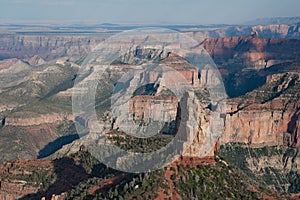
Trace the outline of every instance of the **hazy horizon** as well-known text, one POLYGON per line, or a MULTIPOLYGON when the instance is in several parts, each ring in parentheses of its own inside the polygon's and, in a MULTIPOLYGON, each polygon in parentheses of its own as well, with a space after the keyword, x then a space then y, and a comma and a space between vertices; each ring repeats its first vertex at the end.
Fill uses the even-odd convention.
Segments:
POLYGON ((300 1, 296 0, 283 1, 277 0, 244 1, 238 0, 232 0, 228 1, 218 0, 203 1, 195 0, 144 0, 142 1, 134 0, 57 0, 0 0, 1 4, 0 11, 0 22, 6 22, 13 21, 25 23, 36 22, 49 22, 64 23, 68 22, 85 23, 105 23, 128 24, 237 24, 242 23, 260 18, 286 17, 299 16, 300 1))

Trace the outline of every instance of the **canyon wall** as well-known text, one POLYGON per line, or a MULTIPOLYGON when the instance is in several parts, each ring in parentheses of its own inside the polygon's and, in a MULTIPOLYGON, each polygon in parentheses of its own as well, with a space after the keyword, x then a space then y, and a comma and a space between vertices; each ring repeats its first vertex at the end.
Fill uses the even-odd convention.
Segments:
POLYGON ((298 60, 300 53, 300 40, 281 39, 275 38, 263 38, 256 36, 241 37, 237 36, 234 37, 220 38, 215 39, 213 38, 206 39, 201 45, 211 56, 216 63, 219 67, 227 69, 229 72, 240 71, 243 69, 253 69, 257 70, 267 68, 275 64, 298 60), (238 69, 234 68, 238 64, 238 69))
POLYGON ((269 76, 268 80, 265 86, 255 90, 242 97, 229 100, 227 106, 227 110, 224 135, 222 139, 223 143, 234 142, 241 142, 251 144, 278 145, 297 146, 299 145, 298 137, 300 133, 298 128, 299 124, 299 115, 300 107, 298 90, 299 92, 300 74, 298 73, 289 73, 287 74, 278 74, 269 76))
POLYGON ((58 123, 62 121, 66 121, 68 120, 73 121, 74 118, 73 115, 69 114, 46 114, 35 116, 37 115, 32 115, 32 113, 28 113, 27 118, 22 112, 22 115, 18 115, 18 113, 15 113, 5 118, 5 126, 17 126, 22 127, 31 126, 35 126, 39 125, 48 124, 58 123), (29 117, 28 117, 29 116, 31 116, 33 117, 29 117))
MULTIPOLYGON (((43 59, 50 60, 56 58, 67 56, 68 57, 80 57, 87 54, 89 52, 98 44, 111 34, 105 33, 94 33, 96 34, 87 36, 83 35, 74 35, 74 33, 70 33, 70 35, 62 35, 48 34, 36 35, 23 33, 25 34, 4 34, 0 35, 0 59, 11 58, 17 58, 22 59, 31 57, 35 55, 40 55, 43 59)), ((255 31, 260 37, 267 38, 289 38, 300 39, 299 26, 299 22, 298 24, 292 25, 279 24, 259 26, 239 26, 217 29, 213 30, 191 31, 188 30, 184 33, 201 42, 207 38, 214 38, 238 36, 248 36, 255 31)))
POLYGON ((104 40, 107 36, 96 36, 91 38, 86 36, 59 36, 51 35, 47 36, 27 35, 1 34, 0 37, 0 58, 18 58, 22 59, 31 57, 35 55, 38 55, 47 60, 49 60, 65 56, 77 58, 87 54, 89 52, 99 43, 104 40))

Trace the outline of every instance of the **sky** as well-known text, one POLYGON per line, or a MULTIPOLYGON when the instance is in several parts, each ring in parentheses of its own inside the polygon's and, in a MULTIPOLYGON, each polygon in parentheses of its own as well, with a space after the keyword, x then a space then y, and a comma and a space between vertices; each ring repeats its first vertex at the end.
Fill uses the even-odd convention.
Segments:
POLYGON ((95 22, 99 23, 140 24, 237 24, 259 18, 276 17, 299 16, 300 0, 206 0, 115 0, 0 0, 0 21, 11 20, 26 22, 39 21, 51 21, 61 23, 72 21, 82 23, 95 22))

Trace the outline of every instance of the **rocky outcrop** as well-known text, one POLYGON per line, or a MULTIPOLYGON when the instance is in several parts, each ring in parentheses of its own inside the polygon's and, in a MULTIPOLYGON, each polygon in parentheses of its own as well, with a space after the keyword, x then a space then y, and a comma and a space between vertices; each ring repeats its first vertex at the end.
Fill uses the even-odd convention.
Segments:
MULTIPOLYGON (((63 194, 57 195, 54 194, 51 196, 51 200, 65 200, 67 197, 66 193, 61 193, 63 194)), ((41 200, 46 200, 46 198, 44 197, 42 197, 41 200)))
POLYGON ((292 25, 282 24, 273 24, 271 25, 262 25, 254 26, 252 29, 258 33, 260 35, 264 37, 275 38, 295 38, 299 39, 299 24, 292 25))
POLYGON ((10 67, 18 62, 18 59, 14 58, 12 59, 7 59, 0 62, 0 70, 6 69, 10 68, 10 67))
POLYGON ((201 45, 212 57, 215 62, 221 67, 219 68, 224 68, 230 71, 237 70, 241 71, 243 69, 253 69, 257 70, 266 68, 271 66, 275 64, 284 63, 289 61, 293 61, 299 59, 300 51, 300 40, 279 39, 275 38, 263 38, 256 36, 241 37, 235 36, 237 37, 217 38, 218 39, 210 38, 205 40, 201 45), (238 64, 238 70, 233 68, 238 64))
MULTIPOLYGON (((6 162, 0 165, 0 200, 15 199, 49 199, 58 200, 65 199, 67 196, 66 192, 72 189, 82 181, 87 180, 90 176, 84 167, 87 167, 82 161, 80 156, 84 156, 84 152, 78 152, 79 148, 75 157, 69 157, 67 156, 63 158, 54 160, 42 160, 16 161, 6 162)), ((91 174, 91 169, 89 169, 89 170, 91 174)))
POLYGON ((262 38, 255 34, 251 35, 253 36, 243 37, 212 38, 206 39, 201 45, 210 55, 218 66, 223 79, 227 94, 231 98, 241 96, 265 84, 268 75, 293 71, 299 71, 300 40, 283 39, 273 38, 262 38))
MULTIPOLYGON (((282 39, 269 39, 259 38, 260 33, 245 38, 237 37, 205 40, 201 45, 209 52, 221 69, 221 74, 226 77, 230 74, 239 73, 249 70, 253 70, 266 76, 266 81, 264 85, 238 98, 230 99, 226 106, 226 114, 222 115, 214 111, 214 105, 209 105, 205 100, 200 98, 202 90, 198 94, 188 93, 188 98, 184 104, 184 113, 180 113, 179 100, 165 88, 178 89, 179 77, 183 78, 188 85, 199 89, 207 83, 218 84, 217 79, 212 79, 213 71, 203 69, 199 71, 186 61, 173 54, 159 54, 163 52, 152 51, 142 59, 154 58, 160 64, 166 65, 170 69, 162 76, 157 72, 139 74, 130 80, 130 86, 133 91, 130 93, 129 110, 134 121, 147 123, 154 118, 169 122, 175 121, 184 123, 185 130, 186 138, 189 143, 183 155, 192 157, 207 156, 213 156, 216 143, 226 143, 237 142, 260 146, 284 145, 294 147, 299 145, 298 137, 300 133, 299 89, 299 67, 295 65, 292 73, 283 71, 291 68, 285 68, 279 73, 273 65, 280 66, 281 63, 287 63, 299 59, 299 41, 282 39), (138 85, 143 85, 147 81, 156 84, 155 91, 145 91, 131 96, 138 85), (225 128, 223 135, 214 134, 225 128), (269 67, 271 71, 259 71, 269 67), (182 119, 178 119, 178 114, 183 114, 182 119)), ((14 112, 2 120, 2 126, 0 130, 7 134, 9 140, 15 135, 13 146, 24 143, 34 149, 20 149, 20 158, 27 158, 29 153, 33 159, 39 150, 59 136, 57 127, 62 121, 73 120, 73 116, 69 114, 40 114, 25 112, 14 112), (23 137, 19 137, 19 133, 24 134, 23 137)), ((23 179, 15 182, 2 180, 0 188, 0 198, 11 198, 8 193, 17 195, 14 191, 23 191, 22 195, 35 191, 37 188, 24 186, 23 179)), ((64 39, 50 40, 46 45, 43 38, 37 46, 36 42, 28 43, 21 39, 20 45, 24 44, 28 46, 44 48, 46 53, 57 51, 53 56, 61 55, 61 53, 53 43, 63 42, 57 46, 64 46, 64 39)), ((134 68, 126 62, 140 64, 133 56, 143 56, 144 52, 136 52, 136 54, 126 56, 114 65, 121 69, 127 69, 134 68)), ((63 156, 72 152, 72 147, 77 149, 81 142, 77 141, 67 147, 66 145, 57 155, 63 156)), ((15 59, 2 62, 2 70, 15 69, 11 67, 20 61, 15 59)), ((118 129, 120 115, 112 119, 108 115, 106 123, 110 123, 112 129, 118 129)), ((78 56, 84 53, 86 49, 71 48, 66 54, 74 54, 78 56)), ((35 57, 27 61, 31 66, 43 63, 42 57, 35 57)), ((252 169, 259 168, 267 158, 265 157, 258 161, 253 162, 252 169)), ((47 69, 50 71, 63 66, 67 61, 62 59, 57 61, 57 66, 47 69)), ((15 174, 19 173, 10 168, 2 170, 15 174)), ((28 66, 23 60, 18 66, 28 66)), ((117 94, 117 98, 124 98, 123 93, 117 94)), ((88 121, 83 121, 84 126, 89 126, 88 121)), ((90 43, 82 38, 82 43, 90 43)), ((37 73, 34 80, 39 81, 37 73)), ((53 195, 53 199, 61 197, 53 195)), ((251 164, 250 158, 247 162, 251 164)))
MULTIPOLYGON (((293 86, 296 81, 292 79, 278 86, 277 96, 271 96, 260 102, 253 102, 246 106, 241 106, 247 97, 232 100, 229 104, 226 119, 225 132, 223 140, 226 142, 237 141, 252 143, 265 143, 272 144, 287 143, 293 144, 296 140, 292 138, 298 134, 298 116, 293 110, 297 109, 298 103, 287 103, 289 96, 282 96, 281 92, 293 86)), ((272 64, 297 60, 299 56, 299 48, 300 44, 298 40, 276 39, 269 39, 261 38, 256 35, 246 37, 237 37, 213 39, 207 39, 200 45, 207 50, 215 60, 221 69, 221 74, 226 77, 230 74, 238 74, 249 69, 256 70, 268 68, 273 70, 275 66, 269 67, 267 63, 272 64), (238 65, 238 67, 232 67, 232 65, 238 65), (286 48, 286 52, 281 50, 286 48)), ((197 88, 209 83, 217 85, 217 79, 212 79, 213 71, 204 69, 198 71, 188 62, 175 54, 151 49, 136 49, 116 62, 113 67, 124 69, 130 69, 133 63, 141 64, 140 60, 145 61, 152 60, 163 66, 167 66, 162 79, 159 72, 144 73, 140 79, 140 74, 136 75, 137 80, 131 80, 130 84, 134 88, 138 83, 153 82, 160 85, 158 89, 158 93, 163 92, 164 88, 178 88, 178 78, 183 78, 187 84, 197 88)), ((136 118, 139 122, 143 116, 152 116, 155 110, 163 111, 159 114, 161 119, 167 109, 171 117, 169 121, 174 121, 177 111, 176 103, 167 99, 161 99, 156 96, 148 97, 145 102, 141 102, 144 97, 137 97, 131 99, 131 105, 132 111, 136 114, 136 118), (157 109, 152 109, 151 105, 158 103, 163 104, 157 109)), ((71 120, 74 118, 69 114, 46 114, 42 115, 29 113, 23 113, 21 117, 17 111, 5 118, 5 126, 24 127, 58 123, 65 120, 71 120)), ((32 80, 28 84, 33 82, 43 86, 53 82, 41 82, 48 78, 47 72, 55 71, 61 82, 60 86, 64 84, 63 70, 69 68, 66 66, 62 66, 66 60, 63 62, 45 69, 40 73, 33 73, 32 80)), ((275 82, 281 79, 275 77, 277 72, 275 70, 266 78, 268 82, 275 82)), ((37 64, 42 61, 40 57, 36 56, 30 61, 32 65, 37 64)), ((199 112, 209 115, 209 111, 203 111, 205 106, 197 108, 199 112)), ((28 93, 30 87, 22 88, 19 90, 28 93)), ((118 118, 113 125, 114 129, 118 127, 118 118)), ((11 91, 10 95, 15 93, 20 94, 16 89, 11 91)), ((202 139, 202 135, 195 144, 200 144, 202 139)), ((70 72, 69 79, 74 78, 70 72)), ((14 65, 14 60, 9 61, 14 65)), ((62 89, 68 89, 68 87, 62 87, 62 89)), ((266 89, 260 93, 266 93, 266 89)), ((269 75, 266 71, 264 76, 269 75)), ((206 121, 202 118, 204 125, 206 121)), ((38 91, 43 90, 37 87, 38 91)), ((121 93, 120 97, 124 98, 121 93)), ((201 102, 203 105, 203 98, 201 102)))
POLYGON ((26 35, 19 35, 10 34, 6 35, 0 35, 0 58, 20 58, 20 59, 33 57, 34 55, 38 55, 44 59, 49 60, 65 56, 74 57, 80 57, 86 54, 94 47, 106 37, 96 36, 92 38, 85 36, 54 36, 56 35, 48 36, 26 35))
POLYGON ((37 55, 33 56, 33 57, 26 60, 29 64, 29 65, 34 66, 45 64, 46 62, 44 59, 37 55))
MULTIPOLYGON (((97 35, 87 36, 84 35, 80 36, 72 36, 73 32, 68 35, 57 35, 53 34, 47 35, 35 35, 31 33, 27 36, 26 32, 24 35, 20 34, 2 34, 0 37, 0 59, 11 58, 29 58, 35 55, 40 55, 43 59, 48 60, 65 56, 72 57, 79 57, 87 54, 94 47, 106 38, 108 37, 108 35, 96 36, 97 35)), ((298 39, 300 38, 299 27, 299 23, 294 25, 279 24, 258 26, 246 26, 238 27, 240 26, 222 28, 211 30, 204 30, 192 32, 188 30, 186 32, 188 35, 200 42, 207 38, 214 38, 238 36, 247 36, 256 31, 261 37, 268 38, 293 38, 298 39)))
MULTIPOLYGON (((35 176, 38 172, 34 170, 42 170, 48 173, 53 173, 53 166, 51 166, 51 161, 33 160, 35 161, 17 161, 9 162, 5 163, 0 166, 0 199, 7 200, 11 200, 18 199, 29 194, 37 193, 42 185, 42 183, 33 182, 29 181, 28 177, 36 172, 35 176), (6 177, 13 177, 11 176, 20 177, 19 179, 15 179, 3 178, 6 177)), ((33 181, 43 181, 37 179, 33 181)))
POLYGON ((8 59, 6 60, 1 61, 0 66, 0 72, 1 74, 8 73, 13 74, 27 70, 30 70, 30 65, 21 60, 17 59, 8 59))
POLYGON ((149 96, 136 96, 131 99, 129 103, 129 112, 132 113, 133 117, 133 121, 137 123, 141 122, 146 124, 150 122, 152 120, 166 121, 167 122, 176 121, 177 112, 178 108, 178 99, 175 97, 169 96, 171 97, 149 96))
POLYGON ((232 106, 230 109, 230 113, 226 115, 225 130, 222 139, 223 143, 234 142, 239 142, 251 144, 280 145, 285 144, 290 145, 294 142, 296 142, 292 137, 293 134, 289 129, 288 125, 292 118, 298 105, 291 105, 285 110, 281 110, 284 108, 284 104, 281 104, 282 99, 278 99, 277 101, 273 101, 264 105, 260 104, 254 104, 244 109, 238 110, 233 109, 236 105, 232 106), (273 110, 274 106, 281 106, 274 109, 273 110))
POLYGON ((256 32, 260 37, 265 38, 281 38, 298 39, 300 38, 299 23, 291 25, 286 24, 282 23, 284 24, 271 24, 265 25, 243 26, 235 26, 223 28, 212 30, 206 30, 190 32, 188 30, 186 33, 193 38, 198 41, 201 42, 207 38, 220 38, 237 36, 244 37, 251 35, 251 33, 256 32))
POLYGON ((39 188, 35 187, 26 186, 27 182, 25 181, 17 181, 13 182, 9 181, 0 181, 0 199, 7 200, 13 200, 18 199, 26 195, 38 192, 39 188))
POLYGON ((224 134, 222 139, 223 143, 234 142, 241 142, 251 144, 278 145, 283 145, 292 146, 299 145, 298 137, 300 133, 298 128, 299 122, 299 85, 300 75, 297 73, 290 73, 286 74, 279 74, 270 76, 266 85, 261 88, 255 90, 240 98, 233 99, 228 102, 224 134))

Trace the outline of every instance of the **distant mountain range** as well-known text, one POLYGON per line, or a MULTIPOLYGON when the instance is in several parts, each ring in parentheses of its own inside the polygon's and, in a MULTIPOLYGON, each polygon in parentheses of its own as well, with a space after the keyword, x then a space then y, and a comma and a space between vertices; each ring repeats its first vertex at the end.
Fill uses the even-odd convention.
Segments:
POLYGON ((300 22, 300 16, 298 17, 283 17, 267 18, 260 18, 250 21, 249 21, 244 24, 249 25, 262 25, 279 24, 285 24, 290 25, 295 24, 300 22))

